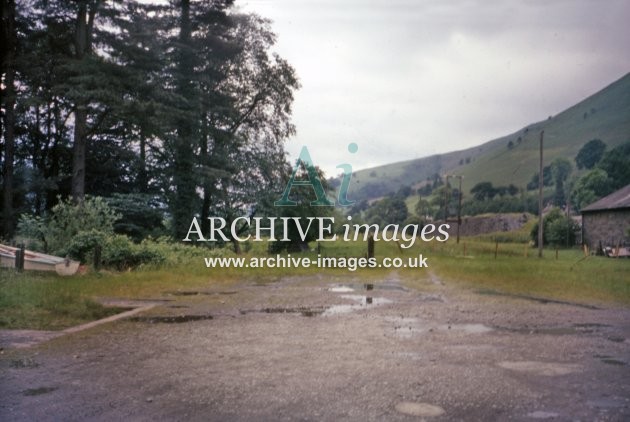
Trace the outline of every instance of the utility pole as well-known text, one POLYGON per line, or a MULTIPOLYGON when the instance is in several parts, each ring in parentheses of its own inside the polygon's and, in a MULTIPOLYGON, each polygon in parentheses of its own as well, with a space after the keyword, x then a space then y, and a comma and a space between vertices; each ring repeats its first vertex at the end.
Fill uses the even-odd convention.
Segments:
POLYGON ((449 197, 449 184, 448 180, 450 176, 450 175, 446 174, 445 176, 444 197, 444 217, 443 219, 446 224, 448 217, 448 203, 450 198, 449 197))
MULTIPOLYGON (((462 199, 463 194, 462 193, 462 182, 463 176, 459 175, 445 175, 446 181, 446 190, 449 186, 449 178, 453 177, 459 179, 458 197, 457 222, 457 244, 459 244, 460 238, 461 215, 462 199)), ((445 205, 444 218, 444 222, 448 222, 448 217, 447 213, 448 205, 450 201, 450 196, 445 195, 445 199, 444 201, 445 205)))
POLYGON ((544 180, 543 175, 543 140, 544 130, 540 132, 540 146, 539 173, 539 197, 538 206, 539 210, 538 233, 538 257, 541 258, 543 257, 543 184, 544 180))
POLYGON ((459 175, 461 176, 456 176, 459 180, 459 194, 458 202, 457 223, 458 223, 457 230, 457 242, 455 243, 459 244, 460 238, 461 215, 462 201, 463 194, 462 191, 462 182, 463 176, 459 175))

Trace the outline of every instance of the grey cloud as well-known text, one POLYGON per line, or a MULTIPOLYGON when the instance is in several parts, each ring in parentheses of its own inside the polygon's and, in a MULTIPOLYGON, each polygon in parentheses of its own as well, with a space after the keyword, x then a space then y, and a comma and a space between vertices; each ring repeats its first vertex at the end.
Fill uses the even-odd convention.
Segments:
POLYGON ((359 142, 360 150, 353 159, 356 168, 473 146, 565 109, 630 71, 630 56, 627 45, 630 34, 630 3, 622 0, 495 1, 477 0, 448 1, 310 0, 303 1, 285 0, 250 1, 243 7, 275 20, 273 27, 278 35, 277 51, 295 66, 303 86, 296 96, 295 113, 298 135, 286 145, 293 157, 305 143, 328 173, 333 173, 347 142, 359 142))

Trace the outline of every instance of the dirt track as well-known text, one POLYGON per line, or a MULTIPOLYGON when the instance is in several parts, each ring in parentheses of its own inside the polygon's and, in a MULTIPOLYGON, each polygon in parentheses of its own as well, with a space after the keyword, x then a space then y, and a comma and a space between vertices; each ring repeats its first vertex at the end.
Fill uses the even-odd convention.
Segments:
POLYGON ((191 295, 163 292, 168 302, 133 317, 64 336, 25 349, 5 348, 0 358, 0 420, 187 420, 210 421, 251 420, 411 420, 422 417, 432 420, 630 420, 630 309, 594 309, 570 304, 550 303, 458 289, 435 280, 417 281, 415 287, 405 287, 394 272, 387 279, 372 286, 351 277, 332 279, 328 277, 286 278, 267 285, 244 284, 225 291, 208 290, 191 295))

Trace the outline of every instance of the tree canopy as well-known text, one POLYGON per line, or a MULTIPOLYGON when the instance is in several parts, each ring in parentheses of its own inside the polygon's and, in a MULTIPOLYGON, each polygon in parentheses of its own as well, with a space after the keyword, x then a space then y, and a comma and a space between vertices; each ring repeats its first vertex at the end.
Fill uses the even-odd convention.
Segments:
POLYGON ((599 162, 603 155, 606 148, 606 144, 599 139, 593 139, 586 143, 580 150, 575 158, 575 161, 578 169, 591 169, 599 162))
MULTIPOLYGON (((276 39, 269 21, 257 15, 243 13, 232 7, 232 0, 205 2, 183 0, 164 2, 107 2, 103 0, 64 1, 60 0, 9 1, 3 11, 2 88, 2 237, 12 237, 19 214, 47 215, 60 199, 70 198, 79 205, 86 195, 117 197, 113 202, 132 212, 134 200, 153 208, 169 222, 170 234, 181 240, 193 216, 230 215, 243 212, 273 192, 287 169, 283 142, 296 132, 291 120, 293 94, 300 86, 294 70, 288 62, 272 51, 276 39)), ((148 232, 138 220, 125 229, 136 237, 148 232)), ((154 211, 150 220, 156 222, 154 211)))

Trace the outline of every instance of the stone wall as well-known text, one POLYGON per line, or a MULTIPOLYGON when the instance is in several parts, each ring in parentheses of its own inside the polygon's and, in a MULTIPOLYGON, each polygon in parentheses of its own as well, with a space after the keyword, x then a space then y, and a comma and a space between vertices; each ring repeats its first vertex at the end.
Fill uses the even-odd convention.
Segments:
POLYGON ((582 222, 583 228, 583 241, 592 249, 598 247, 600 240, 603 247, 610 246, 615 246, 618 244, 622 245, 630 243, 630 239, 627 233, 630 228, 630 209, 621 210, 617 210, 597 211, 584 213, 582 222))

